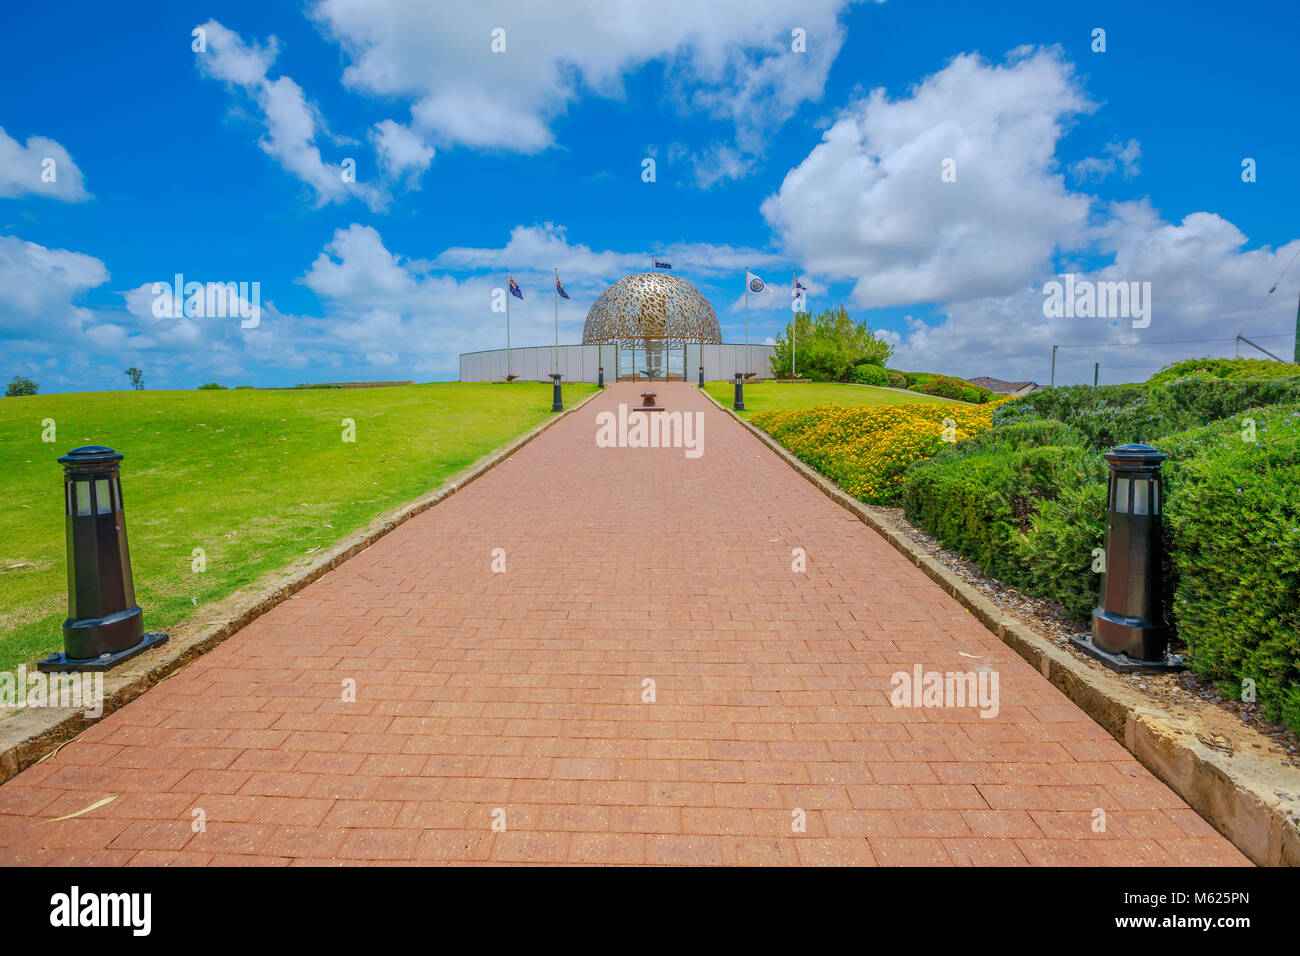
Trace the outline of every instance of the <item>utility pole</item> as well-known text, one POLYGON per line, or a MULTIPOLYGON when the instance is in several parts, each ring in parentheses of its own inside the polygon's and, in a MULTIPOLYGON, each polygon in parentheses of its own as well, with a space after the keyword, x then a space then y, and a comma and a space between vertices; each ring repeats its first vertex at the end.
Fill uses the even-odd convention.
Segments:
POLYGON ((1056 358, 1056 354, 1058 347, 1057 345, 1053 345, 1052 350, 1050 387, 1054 387, 1055 370, 1056 358))

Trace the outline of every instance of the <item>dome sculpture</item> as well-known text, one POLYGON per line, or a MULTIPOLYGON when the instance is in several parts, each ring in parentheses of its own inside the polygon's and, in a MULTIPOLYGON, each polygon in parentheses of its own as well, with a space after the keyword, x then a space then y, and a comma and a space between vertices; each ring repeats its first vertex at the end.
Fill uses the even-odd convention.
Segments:
POLYGON ((583 344, 613 343, 623 347, 648 347, 653 352, 659 347, 689 343, 722 343, 720 327, 712 306, 693 285, 675 276, 662 273, 639 273, 621 279, 602 293, 589 311, 583 331, 583 344))

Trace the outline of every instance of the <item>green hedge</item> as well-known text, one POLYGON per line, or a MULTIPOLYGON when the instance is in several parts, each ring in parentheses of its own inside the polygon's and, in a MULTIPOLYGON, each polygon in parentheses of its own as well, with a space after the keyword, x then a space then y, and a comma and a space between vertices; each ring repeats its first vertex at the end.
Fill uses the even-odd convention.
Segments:
POLYGON ((1057 598, 1075 617, 1086 617, 1096 602, 1097 578, 1091 569, 1093 548, 1100 547, 1104 527, 1105 465, 1096 453, 1082 446, 1078 432, 1058 422, 1031 422, 988 431, 909 467, 901 499, 908 519, 977 564, 983 571, 1029 593, 1057 598))
POLYGON ((1032 420, 991 429, 947 446, 931 460, 937 462, 963 459, 975 455, 996 451, 1014 451, 1041 445, 1082 446, 1087 442, 1082 432, 1057 420, 1046 419, 1042 420, 1032 420))
POLYGON ((1092 448, 1102 449, 1133 442, 1154 443, 1161 436, 1203 425, 1256 407, 1300 401, 1300 377, 1228 379, 1192 377, 1153 386, 1138 384, 1094 387, 1078 386, 1048 389, 1003 404, 995 411, 994 426, 1033 420, 1056 419, 1082 430, 1092 448))
POLYGON ((1193 377, 1226 379, 1300 377, 1300 364, 1288 363, 1262 359, 1232 359, 1200 358, 1186 360, 1164 367, 1148 380, 1149 385, 1163 385, 1178 379, 1193 377))
POLYGON ((854 366, 849 373, 848 380, 853 383, 874 386, 886 386, 890 385, 889 373, 881 365, 865 363, 854 366))
POLYGON ((1159 445, 1176 463, 1169 471, 1165 511, 1165 527, 1173 579, 1171 617, 1196 672, 1216 682, 1225 693, 1241 698, 1243 679, 1253 679, 1258 701, 1266 718, 1300 729, 1300 405, 1252 410, 1239 417, 1169 437, 1159 445), (1246 418, 1255 421, 1255 442, 1244 440, 1246 418))
MULTIPOLYGON (((1239 415, 1151 440, 1168 458, 1164 466, 1165 608, 1192 668, 1234 696, 1241 697, 1243 679, 1252 679, 1265 717, 1300 728, 1300 403, 1247 409, 1239 415), (1254 423, 1254 442, 1249 441, 1248 421, 1254 423)), ((1089 430, 1049 419, 1028 419, 996 427, 909 467, 901 497, 907 518, 993 576, 1028 593, 1056 598, 1073 618, 1086 623, 1099 594, 1099 577, 1092 571, 1093 553, 1104 541, 1107 469, 1097 449, 1087 447, 1089 430)), ((1218 401, 1258 393, 1258 381, 1209 400, 1191 385, 1191 397, 1178 398, 1187 414, 1211 414, 1218 401)))
POLYGON ((968 402, 974 404, 982 404, 990 401, 993 396, 990 391, 973 385, 963 380, 941 375, 925 376, 925 381, 915 381, 908 384, 909 390, 968 402))

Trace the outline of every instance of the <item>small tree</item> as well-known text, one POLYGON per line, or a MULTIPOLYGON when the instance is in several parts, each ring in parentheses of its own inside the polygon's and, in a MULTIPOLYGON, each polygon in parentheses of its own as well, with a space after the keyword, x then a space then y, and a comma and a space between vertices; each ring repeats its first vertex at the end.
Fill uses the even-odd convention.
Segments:
POLYGON ((133 366, 124 372, 130 378, 133 389, 138 390, 143 390, 143 371, 133 366))
POLYGON ((38 393, 39 385, 27 377, 15 376, 8 385, 5 393, 6 397, 16 397, 34 395, 38 393))
POLYGON ((877 336, 866 322, 855 322, 843 307, 839 306, 825 310, 811 318, 805 314, 798 314, 777 338, 771 365, 775 377, 789 377, 792 366, 791 331, 795 333, 794 352, 797 362, 796 371, 818 381, 845 381, 855 366, 868 363, 883 366, 892 352, 890 344, 877 336))

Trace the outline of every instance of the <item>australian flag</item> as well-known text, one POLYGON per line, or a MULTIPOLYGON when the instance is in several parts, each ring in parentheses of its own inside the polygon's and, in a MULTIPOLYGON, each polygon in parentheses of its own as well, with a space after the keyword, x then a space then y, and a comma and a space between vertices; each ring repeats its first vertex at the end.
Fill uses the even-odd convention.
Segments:
POLYGON ((673 268, 670 263, 659 260, 656 257, 653 261, 654 268, 670 270, 673 268))
POLYGON ((557 276, 556 279, 556 288, 558 295, 566 299, 566 300, 570 298, 557 276))
POLYGON ((521 289, 515 280, 511 277, 508 281, 510 294, 522 300, 523 296, 521 289))

